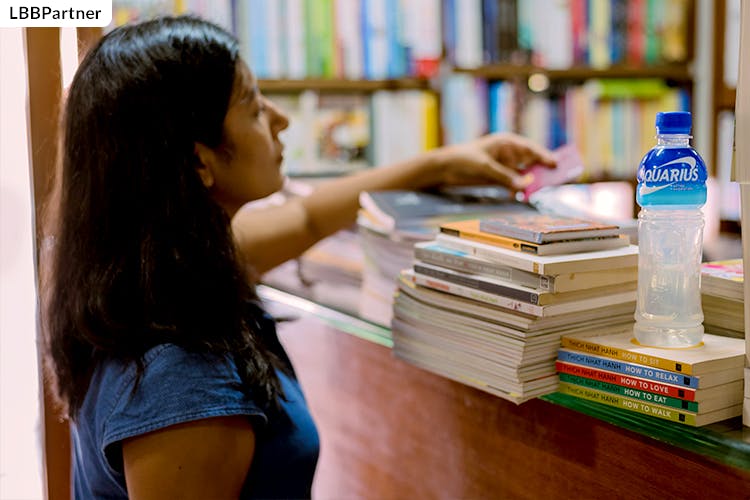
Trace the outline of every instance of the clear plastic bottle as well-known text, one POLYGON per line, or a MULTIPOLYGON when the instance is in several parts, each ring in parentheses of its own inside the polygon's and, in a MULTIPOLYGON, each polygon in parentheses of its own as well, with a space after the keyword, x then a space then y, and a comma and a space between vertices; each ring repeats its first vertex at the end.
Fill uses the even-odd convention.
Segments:
POLYGON ((634 335, 640 344, 659 347, 688 347, 701 343, 704 331, 700 292, 700 269, 704 220, 701 208, 706 200, 706 181, 707 173, 704 161, 690 145, 691 115, 687 112, 664 112, 656 115, 657 145, 648 152, 641 161, 637 176, 638 184, 635 201, 642 207, 638 217, 639 259, 637 304, 635 315, 634 335))

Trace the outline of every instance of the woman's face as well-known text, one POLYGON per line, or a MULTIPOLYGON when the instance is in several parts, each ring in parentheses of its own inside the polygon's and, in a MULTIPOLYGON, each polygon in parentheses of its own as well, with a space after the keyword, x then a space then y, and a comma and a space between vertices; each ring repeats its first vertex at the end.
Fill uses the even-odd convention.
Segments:
POLYGON ((224 123, 224 140, 222 145, 214 151, 212 165, 208 165, 212 179, 208 186, 214 199, 232 216, 245 203, 268 196, 281 188, 284 180, 280 170, 283 158, 283 145, 280 141, 278 134, 288 126, 289 122, 287 117, 258 91, 256 79, 241 60, 238 64, 238 72, 224 123))

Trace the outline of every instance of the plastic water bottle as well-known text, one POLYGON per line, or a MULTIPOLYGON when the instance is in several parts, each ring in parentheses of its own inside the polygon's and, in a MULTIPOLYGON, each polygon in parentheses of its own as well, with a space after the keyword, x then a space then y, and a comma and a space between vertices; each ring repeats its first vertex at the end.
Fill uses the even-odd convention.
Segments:
POLYGON ((644 156, 638 170, 636 200, 641 208, 638 218, 639 260, 637 303, 635 318, 634 334, 639 344, 658 347, 688 347, 701 343, 704 331, 700 292, 700 272, 704 218, 700 208, 705 204, 707 171, 703 158, 690 146, 691 114, 687 112, 663 112, 656 115, 657 145, 644 156))

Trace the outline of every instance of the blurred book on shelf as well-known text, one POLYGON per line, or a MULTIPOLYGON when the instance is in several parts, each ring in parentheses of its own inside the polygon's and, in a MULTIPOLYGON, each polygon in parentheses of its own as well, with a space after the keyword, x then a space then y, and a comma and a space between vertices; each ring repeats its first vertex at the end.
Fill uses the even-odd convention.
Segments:
POLYGON ((573 0, 563 2, 549 2, 544 0, 443 0, 445 44, 448 57, 456 66, 465 68, 502 63, 527 63, 546 68, 563 69, 575 66, 589 66, 601 69, 619 65, 642 66, 665 64, 686 63, 689 54, 690 4, 687 0, 573 0))
POLYGON ((745 334, 744 319, 744 275, 742 258, 721 261, 705 262, 701 264, 701 294, 704 317, 703 323, 707 332, 738 338, 744 338, 745 334))
POLYGON ((287 175, 298 177, 313 176, 333 176, 354 172, 372 166, 383 165, 405 160, 437 146, 437 102, 433 93, 419 90, 379 91, 371 95, 353 93, 337 94, 304 91, 297 94, 269 94, 270 99, 290 117, 289 127, 280 134, 285 146, 285 158, 284 169, 287 175))
POLYGON ((383 80, 407 77, 429 78, 437 75, 442 54, 442 48, 440 0, 244 0, 234 3, 235 32, 240 42, 241 53, 259 78, 269 79, 342 78, 353 80, 383 80))

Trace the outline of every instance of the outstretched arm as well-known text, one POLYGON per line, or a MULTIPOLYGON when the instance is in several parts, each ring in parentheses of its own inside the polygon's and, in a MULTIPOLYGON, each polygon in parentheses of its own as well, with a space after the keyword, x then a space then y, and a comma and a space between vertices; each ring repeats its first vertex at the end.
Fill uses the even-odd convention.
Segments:
POLYGON ((359 193, 363 191, 393 189, 420 189, 449 185, 501 184, 513 190, 522 189, 529 181, 517 172, 525 165, 540 163, 554 167, 555 161, 549 151, 524 138, 511 134, 492 134, 468 143, 435 149, 410 160, 385 167, 378 168, 330 181, 320 186, 310 196, 293 199, 283 205, 259 210, 240 210, 233 219, 233 229, 240 248, 248 262, 261 274, 286 261, 297 257, 318 241, 352 224, 356 218, 359 193))

